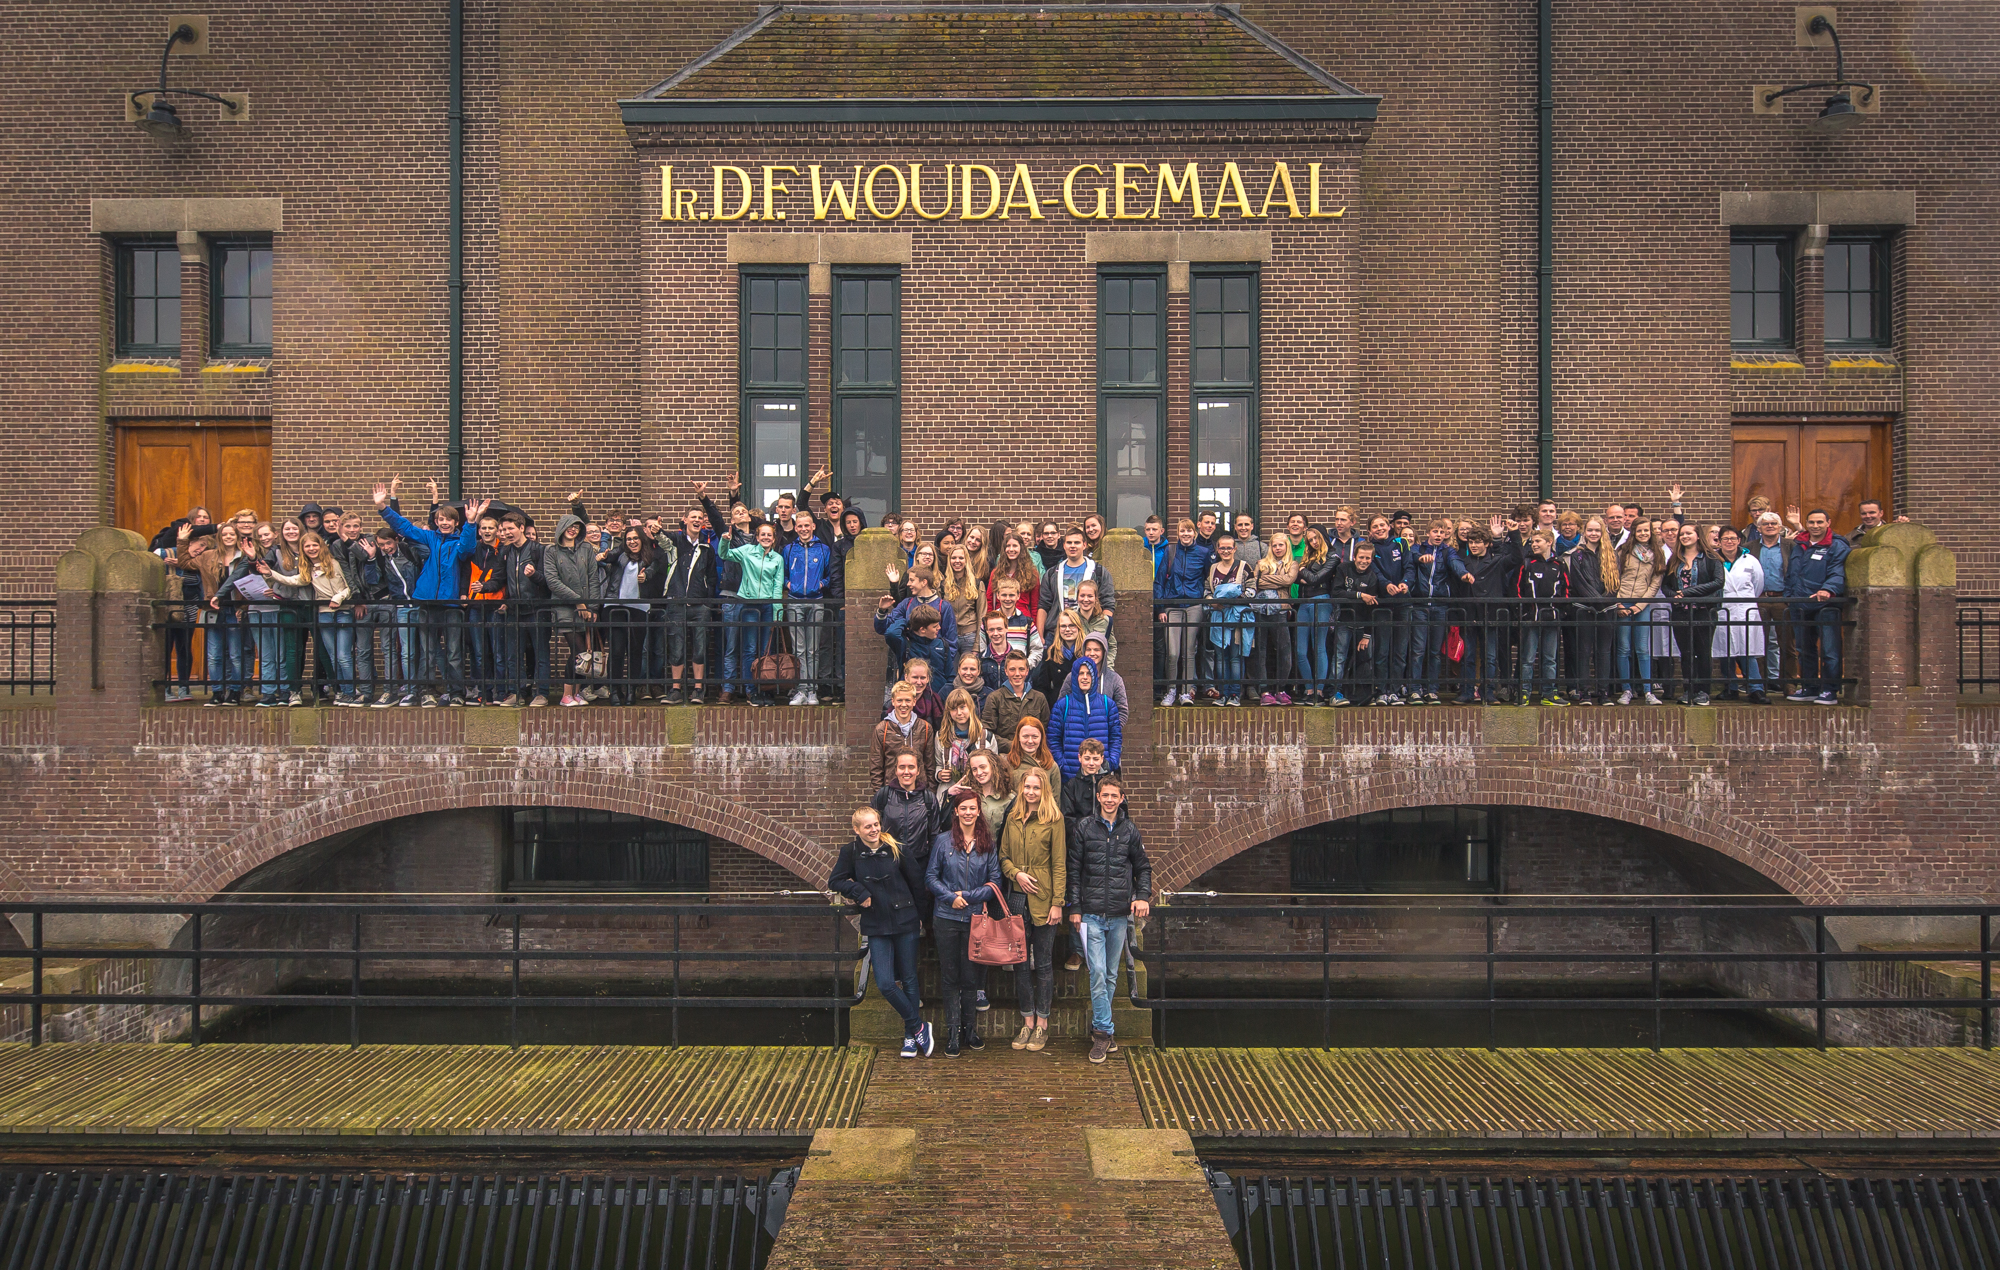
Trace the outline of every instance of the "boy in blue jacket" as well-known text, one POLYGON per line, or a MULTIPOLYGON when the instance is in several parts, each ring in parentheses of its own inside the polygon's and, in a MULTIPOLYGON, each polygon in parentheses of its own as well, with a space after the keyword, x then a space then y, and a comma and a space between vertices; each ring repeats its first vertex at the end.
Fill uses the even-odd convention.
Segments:
POLYGON ((1048 731, 1048 743, 1066 781, 1080 775, 1079 752, 1085 740, 1096 740, 1102 747, 1105 766, 1115 768, 1119 765, 1122 748, 1122 726, 1116 706, 1103 691, 1097 664, 1087 657, 1079 657, 1072 669, 1065 692, 1052 707, 1048 731))
POLYGON ((1425 541, 1414 548, 1409 580, 1409 595, 1416 601, 1410 608, 1411 631, 1407 698, 1410 704, 1439 704, 1438 691, 1444 641, 1448 631, 1447 607, 1453 595, 1453 582, 1466 571, 1447 539, 1454 527, 1450 518, 1438 517, 1432 519, 1425 541))
POLYGON ((440 602, 458 599, 459 562, 477 546, 477 524, 491 500, 468 500, 463 513, 454 505, 442 505, 433 513, 437 530, 418 527, 390 506, 391 484, 376 483, 372 495, 379 513, 404 541, 421 545, 429 551, 412 589, 411 599, 418 602, 428 671, 437 676, 438 695, 427 691, 421 700, 424 707, 463 704, 463 610, 440 602))

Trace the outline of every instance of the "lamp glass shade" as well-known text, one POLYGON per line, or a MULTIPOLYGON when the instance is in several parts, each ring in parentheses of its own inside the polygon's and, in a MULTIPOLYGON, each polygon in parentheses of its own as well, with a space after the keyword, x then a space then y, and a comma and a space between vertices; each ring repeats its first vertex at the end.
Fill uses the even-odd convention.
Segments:
POLYGON ((156 96, 152 101, 145 115, 137 122, 137 126, 158 140, 167 141, 178 139, 182 133, 182 125, 174 106, 156 96))
POLYGON ((1824 134, 1838 134, 1857 121, 1859 116, 1848 91, 1842 90, 1829 98, 1816 120, 1810 127, 1813 131, 1824 134))

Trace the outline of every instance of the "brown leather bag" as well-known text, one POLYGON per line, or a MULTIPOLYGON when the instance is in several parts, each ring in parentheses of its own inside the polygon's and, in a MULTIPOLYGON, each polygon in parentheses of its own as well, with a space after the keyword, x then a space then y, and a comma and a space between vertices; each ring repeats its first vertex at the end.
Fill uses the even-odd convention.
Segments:
POLYGON ((997 918, 986 917, 987 903, 983 894, 971 920, 967 959, 978 964, 996 966, 1015 966, 1027 961, 1027 940, 1024 917, 1010 912, 1005 897, 997 885, 988 882, 987 887, 998 902, 1004 916, 997 918))
POLYGON ((797 687, 801 677, 801 666, 798 657, 789 650, 789 637, 783 627, 773 633, 768 651, 752 661, 750 676, 756 687, 783 689, 797 687))

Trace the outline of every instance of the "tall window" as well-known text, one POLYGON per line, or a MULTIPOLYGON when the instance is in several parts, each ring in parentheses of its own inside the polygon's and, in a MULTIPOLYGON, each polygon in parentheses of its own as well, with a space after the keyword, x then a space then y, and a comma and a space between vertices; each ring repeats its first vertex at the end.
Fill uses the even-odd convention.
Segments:
POLYGON ((180 253, 173 242, 130 242, 119 244, 116 250, 116 342, 119 355, 141 357, 177 357, 180 351, 181 314, 180 253))
POLYGON ((1098 361, 1100 507, 1113 527, 1139 528, 1149 515, 1164 513, 1166 340, 1165 275, 1159 268, 1106 269, 1099 276, 1098 361))
POLYGON ((1196 514, 1213 509, 1225 525, 1241 510, 1255 510, 1259 371, 1259 275, 1239 268, 1216 270, 1196 268, 1191 277, 1191 384, 1193 400, 1190 446, 1193 484, 1191 502, 1196 514))
POLYGON ((804 480, 807 436, 806 351, 807 274, 803 270, 745 273, 740 278, 740 359, 741 427, 739 466, 746 500, 768 509, 781 493, 799 491, 804 480))
POLYGON ((269 357, 272 344, 272 246, 266 238, 211 243, 211 352, 218 357, 269 357))
POLYGON ((836 270, 833 275, 833 452, 834 488, 844 496, 848 506, 862 510, 873 525, 898 506, 900 457, 900 276, 894 268, 836 270))
POLYGON ((511 863, 511 885, 518 889, 589 889, 704 890, 708 887, 710 838, 702 832, 662 821, 591 810, 539 807, 514 809, 508 821, 511 863))
POLYGON ((1484 808, 1444 806, 1383 811, 1326 823, 1290 834, 1292 889, 1303 892, 1448 892, 1497 890, 1498 810, 1484 808))
POLYGON ((1882 348, 1891 344, 1889 289, 1889 244, 1885 238, 1873 237, 1830 240, 1825 251, 1825 340, 1830 345, 1882 348))
POLYGON ((1791 245, 1790 237, 1737 235, 1731 239, 1731 313, 1733 346, 1744 348, 1789 348, 1793 347, 1791 245))

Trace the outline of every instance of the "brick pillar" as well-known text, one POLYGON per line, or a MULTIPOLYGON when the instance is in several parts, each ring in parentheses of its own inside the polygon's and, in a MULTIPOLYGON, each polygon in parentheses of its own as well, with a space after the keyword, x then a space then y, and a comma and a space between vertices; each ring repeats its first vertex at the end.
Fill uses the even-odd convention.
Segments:
POLYGON ((151 601, 164 594, 165 570, 161 561, 146 550, 145 541, 132 531, 103 527, 86 531, 57 565, 57 662, 56 727, 58 744, 65 746, 131 746, 139 739, 141 708, 157 700, 153 681, 162 675, 161 643, 152 630, 151 601))
POLYGON ((1857 679, 1856 702, 1880 709, 1930 708, 1954 709, 1956 700, 1955 558, 1924 525, 1890 524, 1866 536, 1847 558, 1848 589, 1857 597, 1855 635, 1847 652, 1849 671, 1857 679))
POLYGON ((880 598, 888 592, 884 570, 899 549, 893 536, 882 528, 865 529, 847 555, 845 580, 846 590, 845 628, 846 676, 844 711, 844 733, 847 746, 863 749, 872 743, 873 728, 882 719, 881 696, 887 656, 883 639, 875 633, 873 624, 880 598))
POLYGON ((1100 550, 1100 559, 1116 585, 1118 604, 1112 627, 1120 648, 1117 669, 1125 683, 1131 715, 1124 721, 1124 766, 1129 767, 1136 761, 1149 764, 1154 737, 1154 701, 1152 670, 1152 555, 1139 531, 1128 529, 1108 530, 1100 550))

